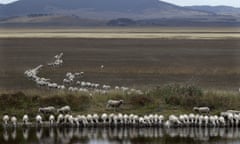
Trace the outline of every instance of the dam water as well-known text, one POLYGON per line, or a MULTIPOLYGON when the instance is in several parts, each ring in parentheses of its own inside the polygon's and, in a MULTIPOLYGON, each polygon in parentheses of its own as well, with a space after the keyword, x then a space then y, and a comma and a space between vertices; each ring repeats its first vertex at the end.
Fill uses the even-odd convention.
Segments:
POLYGON ((1 136, 0 141, 1 144, 139 144, 144 143, 169 144, 208 144, 240 144, 240 129, 236 128, 1 128, 0 131, 1 136))

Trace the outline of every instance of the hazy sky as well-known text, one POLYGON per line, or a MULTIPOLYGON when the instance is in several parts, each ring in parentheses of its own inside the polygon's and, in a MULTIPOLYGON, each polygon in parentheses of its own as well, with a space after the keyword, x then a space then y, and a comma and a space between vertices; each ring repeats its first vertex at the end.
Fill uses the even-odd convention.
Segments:
MULTIPOLYGON (((171 3, 172 3, 183 6, 196 5, 213 5, 211 6, 220 5, 225 5, 229 6, 240 7, 240 0, 163 0, 161 1, 165 1, 171 3)), ((12 3, 10 2, 18 1, 16 0, 0 0, 0 3, 3 4, 12 3)))
POLYGON ((16 0, 0 0, 0 3, 3 4, 12 3, 10 2, 18 1, 16 0))

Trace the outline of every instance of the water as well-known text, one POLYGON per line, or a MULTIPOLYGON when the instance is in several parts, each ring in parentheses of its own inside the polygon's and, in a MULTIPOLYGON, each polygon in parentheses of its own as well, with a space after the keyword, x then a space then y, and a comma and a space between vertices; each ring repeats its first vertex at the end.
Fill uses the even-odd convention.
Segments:
POLYGON ((178 129, 172 128, 168 129, 158 128, 21 128, 13 129, 15 128, 4 129, 2 128, 0 132, 1 136, 0 143, 7 144, 71 144, 111 144, 129 144, 152 143, 168 144, 166 143, 176 144, 229 144, 236 144, 240 143, 240 130, 236 128, 176 128, 178 129))

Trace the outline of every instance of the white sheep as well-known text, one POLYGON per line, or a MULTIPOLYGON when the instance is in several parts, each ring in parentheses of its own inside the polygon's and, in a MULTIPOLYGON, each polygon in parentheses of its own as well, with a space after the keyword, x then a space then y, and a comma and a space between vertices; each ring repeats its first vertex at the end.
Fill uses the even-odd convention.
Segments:
POLYGON ((96 83, 94 86, 95 89, 98 89, 100 86, 100 84, 96 83))
POLYGON ((169 121, 171 126, 180 126, 182 124, 179 120, 177 116, 174 115, 170 115, 169 117, 169 121))
POLYGON ((223 116, 220 116, 219 119, 220 126, 225 126, 226 124, 225 120, 223 116))
POLYGON ((80 124, 77 117, 73 117, 73 122, 75 126, 79 127, 80 124))
POLYGON ((99 118, 98 114, 93 114, 93 119, 96 124, 100 123, 99 122, 99 118))
POLYGON ((188 123, 186 122, 185 119, 184 115, 180 115, 179 117, 179 121, 185 125, 188 123))
POLYGON ((24 73, 28 78, 32 78, 37 76, 36 75, 40 72, 39 71, 43 66, 44 65, 40 65, 35 68, 31 69, 25 71, 24 73))
POLYGON ((134 116, 134 114, 130 114, 128 120, 129 118, 129 124, 132 124, 134 116))
POLYGON ((64 106, 58 109, 57 108, 57 113, 59 113, 66 114, 71 112, 71 110, 70 106, 66 105, 68 106, 64 106))
POLYGON ((38 108, 40 109, 38 111, 43 114, 54 114, 56 110, 55 107, 51 106, 47 106, 49 107, 38 108))
POLYGON ((81 87, 86 87, 87 86, 86 82, 82 81, 81 83, 81 87))
POLYGON ((115 114, 111 113, 108 118, 109 120, 109 124, 113 123, 115 114))
POLYGON ((58 89, 63 90, 67 89, 66 88, 64 85, 58 85, 58 89))
POLYGON ((69 115, 67 121, 69 122, 70 126, 74 126, 74 119, 72 115, 69 115))
POLYGON ((158 121, 159 125, 163 125, 164 117, 163 115, 159 115, 158 119, 160 119, 158 121))
POLYGON ((12 116, 11 118, 11 122, 13 126, 13 127, 17 127, 17 118, 14 116, 12 116))
POLYGON ((111 88, 111 86, 109 85, 104 85, 101 87, 105 90, 110 90, 111 88))
POLYGON ((50 125, 53 125, 55 120, 55 119, 54 115, 50 115, 49 118, 50 125))
POLYGON ((119 86, 115 86, 115 90, 119 90, 121 88, 119 86))
POLYGON ((203 118, 205 125, 205 127, 207 127, 209 123, 209 117, 208 116, 204 116, 203 118))
POLYGON ((144 118, 143 117, 139 117, 139 121, 138 119, 139 123, 139 124, 141 127, 146 125, 146 122, 144 118))
POLYGON ((70 91, 75 92, 77 92, 79 89, 77 87, 73 87, 70 91))
POLYGON ((48 83, 48 85, 47 85, 49 89, 57 89, 58 88, 58 84, 56 83, 48 83))
POLYGON ((214 128, 216 125, 215 117, 214 116, 210 116, 209 118, 209 122, 214 128))
POLYGON ((73 74, 77 77, 83 77, 84 73, 85 72, 77 72, 73 74))
POLYGON ((122 85, 121 90, 124 92, 126 92, 130 89, 127 87, 123 87, 122 85))
POLYGON ((240 111, 234 110, 228 110, 226 111, 227 113, 240 114, 240 111))
POLYGON ((210 110, 210 108, 208 107, 195 107, 194 106, 193 111, 200 113, 205 113, 209 114, 210 110))
POLYGON ((164 123, 164 127, 169 128, 173 126, 171 125, 170 120, 168 120, 164 123))
POLYGON ((102 71, 104 69, 104 65, 101 65, 100 69, 101 68, 102 71))
POLYGON ((108 100, 106 107, 107 108, 114 108, 114 111, 117 107, 118 108, 122 105, 124 101, 122 100, 108 100))
POLYGON ((104 112, 101 116, 101 118, 103 122, 103 124, 106 124, 107 123, 108 115, 105 113, 104 112))
POLYGON ((123 124, 123 115, 124 114, 120 113, 117 115, 117 120, 121 123, 119 124, 123 124))
POLYGON ((84 116, 81 117, 83 124, 84 127, 88 126, 88 124, 89 124, 87 119, 86 116, 82 115, 84 116))
POLYGON ((73 82, 70 80, 65 78, 64 80, 63 78, 63 83, 66 84, 71 84, 73 82))
POLYGON ((234 114, 234 119, 235 125, 237 128, 239 124, 240 116, 238 114, 234 114))
POLYGON ((189 123, 192 124, 193 124, 195 119, 195 115, 191 113, 189 115, 189 123))
POLYGON ((29 124, 29 118, 27 114, 25 114, 22 119, 23 123, 24 126, 25 124, 25 126, 29 124))
POLYGON ((42 118, 40 115, 37 115, 35 118, 37 124, 40 125, 43 123, 42 118))
POLYGON ((126 114, 124 114, 123 117, 124 123, 125 125, 129 124, 129 116, 126 114))
POLYGON ((8 125, 8 123, 9 119, 10 119, 8 115, 4 115, 3 118, 4 125, 8 125))
POLYGON ((57 66, 62 64, 63 62, 63 60, 61 58, 63 57, 63 53, 59 53, 61 54, 54 56, 55 60, 54 61, 47 64, 49 66, 57 66))
POLYGON ((139 116, 138 115, 134 115, 133 118, 133 122, 132 122, 134 126, 138 124, 137 123, 139 122, 139 116))
POLYGON ((93 120, 93 116, 90 114, 88 114, 86 118, 87 118, 88 123, 92 124, 90 125, 94 124, 93 120))
POLYGON ((62 124, 64 120, 64 116, 61 114, 59 114, 57 118, 57 124, 62 124))
POLYGON ((49 82, 48 82, 41 80, 37 80, 36 83, 39 87, 46 86, 47 86, 49 82))
POLYGON ((81 83, 82 82, 78 81, 77 80, 76 85, 81 85, 81 83))

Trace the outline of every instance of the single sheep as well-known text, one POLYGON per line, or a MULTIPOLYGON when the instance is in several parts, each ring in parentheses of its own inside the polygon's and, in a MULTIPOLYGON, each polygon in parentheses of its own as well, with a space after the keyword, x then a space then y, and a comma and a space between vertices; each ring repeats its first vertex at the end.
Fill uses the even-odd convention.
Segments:
POLYGON ((209 114, 210 110, 210 108, 208 107, 195 107, 194 106, 193 111, 200 113, 205 113, 209 114))
POLYGON ((57 111, 57 113, 67 114, 71 112, 71 110, 70 106, 66 106, 59 108, 57 111))
POLYGON ((114 111, 117 107, 118 108, 122 105, 124 101, 122 100, 108 100, 106 107, 107 108, 114 108, 114 111))
POLYGON ((39 107, 39 112, 43 114, 54 114, 56 110, 55 107, 51 106, 46 107, 40 108, 39 107))

